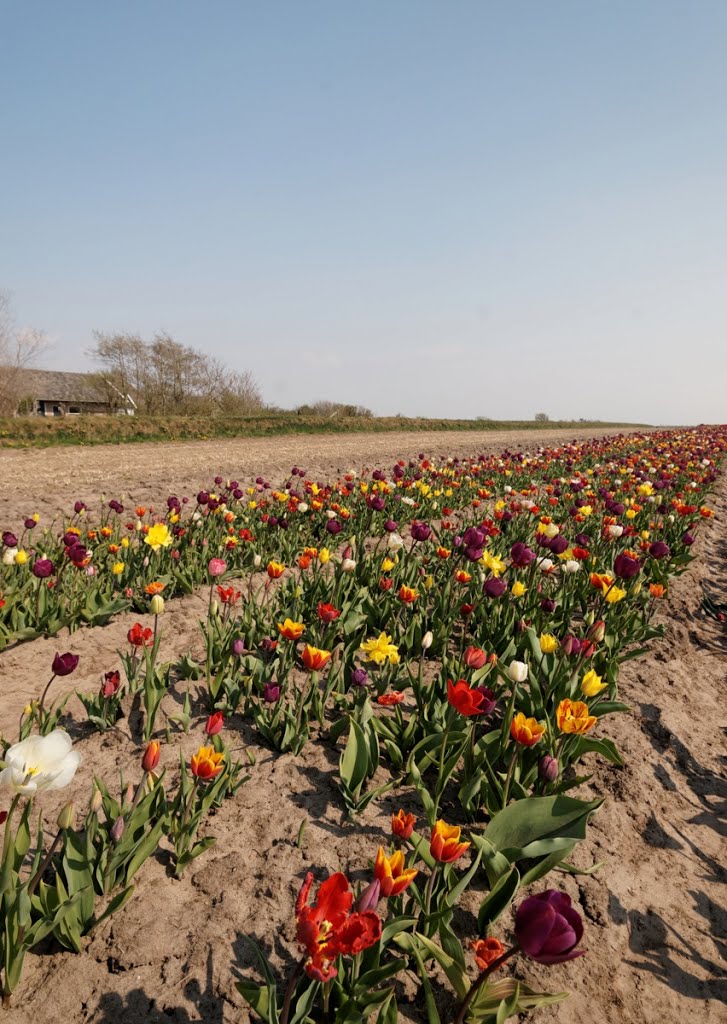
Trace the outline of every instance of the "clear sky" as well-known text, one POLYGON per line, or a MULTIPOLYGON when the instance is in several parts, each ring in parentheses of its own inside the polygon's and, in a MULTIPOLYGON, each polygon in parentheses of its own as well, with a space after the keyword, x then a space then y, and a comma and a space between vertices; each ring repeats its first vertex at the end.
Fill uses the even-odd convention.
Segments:
POLYGON ((44 0, 0 4, 0 286, 13 292, 19 322, 46 330, 54 343, 44 363, 55 368, 86 368, 93 329, 154 334, 158 329, 255 374, 267 401, 287 407, 321 398, 361 403, 382 414, 527 418, 542 410, 554 418, 587 417, 660 423, 727 421, 727 2, 723 0, 256 0, 44 0))

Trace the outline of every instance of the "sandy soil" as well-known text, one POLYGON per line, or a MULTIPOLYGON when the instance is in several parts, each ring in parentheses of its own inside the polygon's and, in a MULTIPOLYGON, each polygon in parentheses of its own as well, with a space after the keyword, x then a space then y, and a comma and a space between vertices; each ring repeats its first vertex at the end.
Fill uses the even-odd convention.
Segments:
MULTIPOLYGON (((532 1018, 562 1024, 669 1024, 687 1019, 712 1024, 725 1020, 724 952, 727 933, 723 857, 727 801, 720 731, 727 666, 726 627, 700 614, 703 582, 723 598, 727 585, 727 488, 724 478, 712 503, 719 515, 704 524, 697 546, 699 558, 674 584, 660 615, 668 630, 646 658, 623 667, 620 691, 635 713, 608 719, 605 729, 616 741, 628 762, 623 770, 594 761, 595 780, 582 793, 608 797, 578 852, 580 865, 606 861, 595 876, 551 876, 548 883, 568 890, 585 914, 587 957, 549 970, 521 960, 517 972, 551 990, 571 990, 570 1000, 532 1018)), ((356 825, 345 823, 334 780, 338 754, 326 741, 310 744, 300 757, 276 756, 256 744, 243 722, 233 720, 232 727, 256 758, 248 784, 209 821, 208 832, 219 840, 178 882, 169 877, 165 854, 146 863, 137 877, 137 893, 123 911, 97 930, 81 957, 48 949, 29 956, 22 988, 8 1019, 26 1024, 77 1024, 248 1023, 249 1017, 234 986, 236 977, 252 973, 252 958, 241 934, 253 933, 280 967, 289 967, 295 954, 292 918, 296 891, 307 869, 347 871, 362 879, 369 859, 389 834, 389 815, 398 805, 417 811, 405 789, 371 805, 356 825), (300 849, 295 842, 303 820, 308 822, 300 849)), ((5 509, 66 506, 69 495, 93 498, 102 485, 111 493, 126 488, 138 500, 198 485, 216 472, 253 476, 298 463, 323 470, 388 461, 407 452, 463 452, 491 445, 533 444, 533 437, 443 435, 394 437, 306 439, 161 446, 0 453, 5 509)), ((71 679, 74 689, 95 689, 101 672, 113 667, 133 616, 123 616, 108 626, 20 646, 0 654, 0 729, 14 736, 19 710, 44 683, 54 651, 69 649, 81 655, 79 670, 71 679)), ((73 788, 82 807, 93 774, 112 780, 118 765, 128 765, 131 748, 126 719, 117 733, 101 737, 81 727, 82 708, 74 697, 69 705, 84 761, 73 788)), ((198 648, 197 619, 204 609, 203 598, 194 596, 169 603, 162 658, 198 648)), ((458 918, 462 934, 475 929, 474 902, 458 918)), ((401 1021, 422 1022, 418 1006, 403 999, 401 1021)), ((179 737, 187 753, 198 746, 200 725, 193 735, 179 737)), ((442 1020, 451 1020, 451 1003, 442 992, 442 1020)), ((48 794, 43 806, 51 822, 57 810, 48 794)), ((165 764, 173 765, 176 750, 165 747, 165 764)))
POLYGON ((192 494, 218 474, 227 479, 249 480, 262 476, 279 483, 294 465, 325 477, 354 468, 389 466, 397 459, 424 452, 431 456, 452 456, 561 443, 572 439, 601 437, 608 433, 601 428, 578 431, 556 429, 520 432, 405 432, 318 436, 289 436, 189 442, 151 443, 14 450, 0 450, 0 527, 9 528, 19 517, 39 511, 46 517, 68 509, 68 502, 80 499, 93 506, 101 495, 128 500, 130 504, 158 502, 170 494, 192 494))

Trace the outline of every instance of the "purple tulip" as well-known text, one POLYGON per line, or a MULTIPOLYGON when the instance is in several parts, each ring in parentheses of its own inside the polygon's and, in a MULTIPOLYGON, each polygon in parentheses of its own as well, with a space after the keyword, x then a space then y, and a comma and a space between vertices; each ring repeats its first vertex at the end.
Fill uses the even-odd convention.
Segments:
POLYGON ((560 534, 551 539, 550 549, 554 554, 559 555, 563 553, 568 547, 568 542, 565 537, 560 534))
POLYGON ((668 557, 670 556, 671 552, 669 545, 662 541, 654 541, 649 548, 649 554, 654 558, 658 559, 668 557))
POLYGON ((583 934, 582 918, 572 906, 569 895, 551 889, 525 899, 518 908, 515 919, 515 935, 520 948, 529 957, 539 963, 547 965, 562 963, 582 955, 586 951, 575 949, 583 934))
POLYGON ((473 688, 483 695, 484 699, 480 707, 480 714, 490 715, 493 712, 497 704, 497 699, 493 691, 487 686, 482 685, 473 688))
POLYGON ((484 593, 491 598, 498 598, 502 597, 506 590, 507 586, 504 581, 496 577, 491 577, 484 583, 484 593))
POLYGON ((37 559, 32 568, 33 575, 37 578, 42 579, 49 578, 54 572, 54 563, 49 559, 37 559))
POLYGON ((551 613, 555 610, 556 606, 556 602, 549 598, 545 598, 541 600, 540 605, 541 609, 547 613, 551 613))
POLYGON ((535 554, 527 545, 522 542, 516 542, 512 547, 510 551, 512 563, 516 568, 524 568, 530 565, 535 558, 535 554))
POLYGON ((561 648, 566 656, 578 656, 581 650, 581 641, 573 635, 566 635, 561 642, 561 648))
POLYGON ((358 667, 351 672, 351 683, 357 686, 365 686, 368 680, 368 673, 364 668, 358 667))
POLYGON ((541 759, 538 766, 538 774, 540 779, 547 783, 553 783, 558 780, 559 772, 559 764, 556 758, 549 755, 544 755, 541 759))
POLYGON ((35 528, 37 524, 35 519, 31 518, 26 518, 24 521, 24 525, 27 530, 31 530, 35 528))
POLYGON ((380 900, 380 883, 379 879, 374 879, 361 893, 356 902, 354 908, 357 913, 375 910, 380 900))
POLYGON ((281 689, 279 684, 272 682, 266 682, 263 687, 263 699, 268 703, 273 704, 279 701, 281 689))
POLYGON ((694 543, 695 539, 689 532, 685 532, 682 537, 682 541, 685 546, 690 546, 694 543))
POLYGON ((209 501, 209 492, 202 490, 197 493, 197 503, 202 506, 206 505, 209 501))
POLYGON ((72 674, 75 670, 79 662, 79 656, 73 654, 69 652, 62 654, 57 652, 52 663, 52 671, 55 676, 66 676, 72 674))
POLYGON ((479 561, 482 557, 484 549, 480 547, 466 546, 464 549, 463 553, 467 560, 474 563, 479 561))
POLYGON ((5 531, 2 535, 2 541, 5 546, 9 548, 14 548, 18 546, 17 537, 13 533, 9 531, 5 531))
POLYGON ((70 560, 76 565, 80 565, 90 556, 87 550, 81 543, 77 543, 67 549, 67 553, 70 560))
POLYGON ((343 527, 341 523, 338 519, 330 519, 326 524, 325 528, 328 533, 333 536, 338 535, 342 531, 343 527))
POLYGON ((479 548, 484 548, 486 537, 485 533, 480 529, 471 526, 464 531, 463 538, 463 542, 466 547, 479 548))
POLYGON ((577 546, 582 547, 587 547, 589 542, 589 536, 584 533, 579 533, 574 538, 577 546))
POLYGON ((614 559, 614 572, 618 578, 626 580, 634 578, 640 572, 641 566, 639 560, 625 553, 621 553, 614 559))
POLYGON ((109 509, 119 514, 123 513, 124 507, 121 503, 116 500, 111 500, 108 504, 109 509))
POLYGON ((431 528, 426 523, 418 522, 414 522, 411 526, 411 535, 414 540, 420 542, 424 542, 428 540, 431 535, 431 528))
POLYGON ((241 638, 236 638, 232 643, 232 651, 235 656, 242 656, 246 650, 244 640, 241 638))
POLYGON ((74 507, 74 513, 79 514, 87 509, 87 505, 83 502, 79 500, 75 502, 74 507))
POLYGON ((383 525, 385 531, 391 533, 396 532, 397 528, 397 523, 392 519, 388 519, 383 525))

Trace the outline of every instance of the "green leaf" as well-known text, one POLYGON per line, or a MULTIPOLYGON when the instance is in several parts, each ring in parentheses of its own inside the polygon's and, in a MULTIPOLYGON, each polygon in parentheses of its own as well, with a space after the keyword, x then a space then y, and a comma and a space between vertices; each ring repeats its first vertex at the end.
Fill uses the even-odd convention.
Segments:
POLYGON ((595 752, 600 754, 612 763, 623 766, 624 762, 620 754, 613 741, 607 738, 599 738, 584 736, 580 736, 571 749, 570 756, 573 761, 589 752, 595 752))
POLYGON ((485 935, 488 929, 511 903, 515 896, 520 885, 520 876, 517 868, 513 866, 508 873, 501 876, 488 895, 483 898, 478 913, 478 927, 481 934, 485 935))
POLYGON ((532 844, 545 840, 573 839, 580 840, 584 838, 588 818, 602 805, 602 798, 587 802, 561 795, 545 797, 533 797, 512 803, 492 817, 483 837, 512 863, 531 855, 524 852, 532 844))

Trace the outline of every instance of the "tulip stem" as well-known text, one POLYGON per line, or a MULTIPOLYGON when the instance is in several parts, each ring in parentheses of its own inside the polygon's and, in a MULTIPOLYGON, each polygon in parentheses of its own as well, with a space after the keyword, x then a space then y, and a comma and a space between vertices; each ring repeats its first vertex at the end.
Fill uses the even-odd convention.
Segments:
POLYGON ((51 685, 56 677, 56 673, 53 673, 42 694, 38 707, 38 713, 37 711, 39 725, 42 731, 43 726, 44 704, 46 696, 51 685))
POLYGON ((507 772, 503 789, 503 799, 502 808, 504 809, 507 805, 510 787, 518 755, 518 747, 516 746, 510 761, 507 772))
POLYGON ((59 829, 47 853, 35 874, 31 879, 28 886, 27 893, 28 897, 32 897, 39 882, 50 864, 58 846, 63 834, 64 829, 59 829))
POLYGON ((286 989, 280 1017, 280 1024, 288 1024, 289 1015, 293 997, 297 984, 299 978, 302 972, 304 961, 300 961, 296 966, 290 978, 286 989))
POLYGON ((477 981, 473 984, 459 1008, 459 1011, 455 1019, 454 1024, 464 1024, 467 1011, 482 986, 491 974, 501 966, 519 950, 519 946, 516 944, 491 963, 488 966, 480 975, 477 981))

